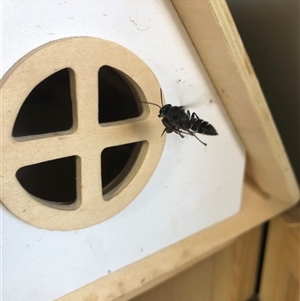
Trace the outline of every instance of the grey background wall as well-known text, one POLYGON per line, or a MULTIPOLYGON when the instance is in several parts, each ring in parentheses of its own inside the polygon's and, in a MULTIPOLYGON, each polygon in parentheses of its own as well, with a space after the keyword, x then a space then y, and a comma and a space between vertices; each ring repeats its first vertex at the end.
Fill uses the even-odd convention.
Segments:
POLYGON ((299 58, 300 32, 299 22, 300 20, 300 0, 227 0, 228 5, 258 78, 274 119, 299 183, 300 183, 300 87, 300 62, 299 58))

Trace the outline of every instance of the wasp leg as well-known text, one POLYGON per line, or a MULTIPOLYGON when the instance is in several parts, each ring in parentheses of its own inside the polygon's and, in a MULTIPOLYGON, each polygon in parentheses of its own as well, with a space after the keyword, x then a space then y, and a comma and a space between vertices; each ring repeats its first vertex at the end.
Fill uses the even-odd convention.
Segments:
POLYGON ((200 119, 196 113, 194 112, 193 111, 191 118, 191 119, 195 119, 194 120, 196 119, 199 120, 200 119))
POLYGON ((179 135, 179 133, 183 134, 193 136, 195 135, 190 131, 186 129, 179 129, 177 130, 179 135))
POLYGON ((178 132, 180 132, 177 134, 182 135, 183 134, 193 136, 192 134, 188 132, 183 130, 179 130, 178 132))
POLYGON ((207 144, 199 139, 192 131, 187 130, 185 131, 186 130, 173 129, 173 130, 176 134, 180 135, 180 137, 184 138, 184 135, 183 134, 189 135, 194 137, 200 142, 204 145, 206 146, 207 144))
MULTIPOLYGON (((188 115, 189 121, 191 119, 190 116, 190 112, 191 111, 187 110, 186 113, 188 115)), ((193 114, 195 114, 194 112, 193 114)))
POLYGON ((181 133, 183 133, 194 137, 200 142, 204 145, 206 146, 207 144, 199 139, 196 135, 196 134, 189 130, 183 131, 181 129, 181 133))
POLYGON ((207 144, 199 139, 195 134, 193 136, 200 142, 205 146, 207 146, 207 144))
POLYGON ((165 128, 162 133, 161 136, 162 137, 166 131, 166 128, 165 128))
POLYGON ((191 133, 192 137, 193 136, 200 142, 204 145, 206 146, 207 144, 199 139, 194 133, 191 133))
POLYGON ((174 129, 172 130, 182 138, 184 138, 184 135, 181 134, 184 133, 184 132, 178 129, 174 129))

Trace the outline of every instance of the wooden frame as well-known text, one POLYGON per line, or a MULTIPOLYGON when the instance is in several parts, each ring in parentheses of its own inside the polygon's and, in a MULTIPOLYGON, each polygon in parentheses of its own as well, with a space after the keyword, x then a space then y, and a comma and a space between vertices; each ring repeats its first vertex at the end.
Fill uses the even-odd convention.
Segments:
POLYGON ((148 257, 93 282, 58 299, 62 301, 71 300, 127 300, 145 291, 218 251, 233 239, 289 208, 299 199, 299 189, 279 136, 256 77, 228 9, 225 1, 203 0, 171 0, 194 45, 238 133, 246 148, 247 154, 247 169, 242 200, 242 207, 239 213, 207 229, 193 235, 148 257))

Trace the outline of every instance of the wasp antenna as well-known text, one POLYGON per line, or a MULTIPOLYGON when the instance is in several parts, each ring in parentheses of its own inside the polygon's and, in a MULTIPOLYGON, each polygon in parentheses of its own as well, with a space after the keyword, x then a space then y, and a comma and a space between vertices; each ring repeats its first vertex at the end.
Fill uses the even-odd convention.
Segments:
POLYGON ((160 87, 160 94, 161 102, 161 106, 163 106, 162 92, 162 89, 160 87))
POLYGON ((162 107, 157 104, 151 102, 141 101, 141 103, 144 103, 153 105, 158 107, 160 108, 162 107))

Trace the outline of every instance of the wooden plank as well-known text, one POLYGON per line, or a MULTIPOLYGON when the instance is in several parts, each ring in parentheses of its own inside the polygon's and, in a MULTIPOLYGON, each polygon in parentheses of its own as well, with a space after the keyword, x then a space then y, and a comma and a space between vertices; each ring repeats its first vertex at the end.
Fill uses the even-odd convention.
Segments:
POLYGON ((248 300, 255 292, 255 288, 259 256, 261 242, 262 226, 259 226, 238 238, 232 245, 215 255, 214 270, 214 275, 213 296, 212 301, 216 301, 220 300, 227 301, 233 301, 248 300))
POLYGON ((248 155, 247 174, 263 191, 284 201, 294 203, 299 199, 299 189, 272 117, 269 110, 251 64, 238 33, 225 0, 171 0, 202 61, 246 149, 248 155))
POLYGON ((184 300, 193 301, 212 301, 211 297, 213 289, 213 285, 214 281, 213 276, 213 268, 214 260, 210 258, 200 263, 181 273, 168 281, 161 284, 157 286, 151 290, 131 300, 132 301, 167 301, 165 300, 180 301, 184 300))
POLYGON ((127 300, 136 296, 167 280, 213 254, 217 252, 232 240, 260 224, 264 221, 276 215, 286 208, 287 204, 270 197, 258 190, 256 186, 246 180, 244 186, 242 207, 239 213, 209 228, 195 234, 156 253, 95 281, 58 299, 60 301, 64 301, 89 300, 88 298, 95 298, 90 300, 114 300, 118 301, 123 300, 127 300))
POLYGON ((299 217, 300 209, 299 205, 293 209, 298 215, 297 219, 295 214, 286 214, 278 217, 273 220, 270 225, 269 234, 266 251, 261 286, 260 295, 261 301, 297 301, 300 297, 300 281, 299 277, 300 257, 300 222, 299 217))
POLYGON ((257 266, 259 255, 261 239, 262 226, 258 226, 235 240, 219 252, 167 281, 155 287, 151 290, 131 300, 132 301, 150 301, 154 300, 161 301, 169 300, 178 301, 184 300, 193 301, 220 301, 236 301, 247 300, 254 294, 257 271, 257 266))

